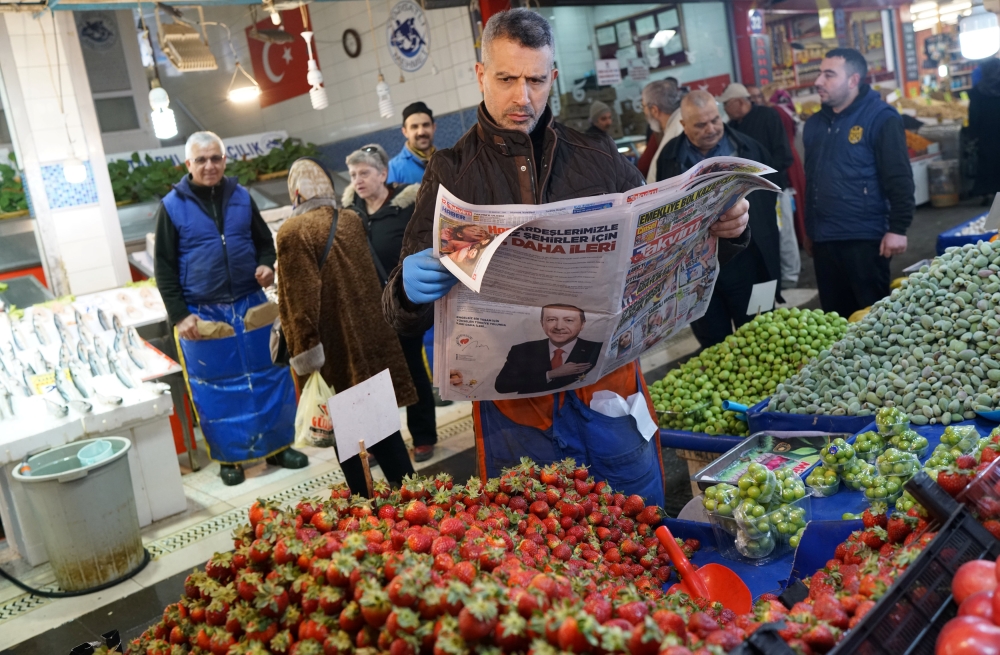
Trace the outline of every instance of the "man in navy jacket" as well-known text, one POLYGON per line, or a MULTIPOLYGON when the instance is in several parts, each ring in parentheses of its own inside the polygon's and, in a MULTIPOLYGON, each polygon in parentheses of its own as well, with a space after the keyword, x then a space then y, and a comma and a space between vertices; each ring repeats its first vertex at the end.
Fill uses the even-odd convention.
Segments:
POLYGON ((804 133, 807 187, 806 210, 806 249, 814 258, 821 308, 847 316, 889 294, 889 259, 907 248, 906 231, 912 220, 915 206, 913 177, 908 155, 903 124, 898 112, 882 100, 879 93, 866 84, 867 64, 862 54, 853 49, 839 48, 828 52, 821 65, 816 87, 823 104, 823 108, 806 122, 804 133))

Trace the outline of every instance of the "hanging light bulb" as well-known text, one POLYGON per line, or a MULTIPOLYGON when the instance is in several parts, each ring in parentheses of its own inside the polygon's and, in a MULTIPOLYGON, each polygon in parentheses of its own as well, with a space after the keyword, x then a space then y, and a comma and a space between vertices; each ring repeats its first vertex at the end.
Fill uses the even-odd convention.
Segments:
POLYGON ((379 81, 376 86, 376 92, 378 96, 378 105, 380 116, 385 119, 392 118, 394 114, 394 110, 390 94, 390 90, 388 85, 385 81, 383 75, 379 74, 379 81))
POLYGON ((178 130, 174 113, 169 107, 169 97, 166 91, 159 84, 154 78, 149 95, 149 103, 152 110, 151 119, 156 138, 161 140, 173 138, 178 134, 178 130))
POLYGON ((88 176, 86 165, 78 158, 74 155, 63 162, 63 174, 66 181, 71 184, 80 184, 86 181, 88 176))
POLYGON ((328 107, 328 99, 326 91, 323 86, 323 77, 321 72, 318 68, 318 64, 313 57, 311 45, 311 40, 313 35, 313 31, 304 31, 300 34, 306 42, 308 54, 308 66, 307 81, 311 86, 310 93, 310 98, 313 109, 317 110, 321 110, 328 107))
POLYGON ((251 101, 259 97, 261 92, 258 84, 254 78, 243 68, 238 60, 230 83, 227 95, 229 100, 233 102, 240 103, 251 101), (242 73, 252 84, 243 87, 233 88, 238 73, 242 73))
POLYGON ((271 10, 270 15, 271 21, 274 26, 280 26, 282 22, 281 15, 277 11, 271 10))
POLYGON ((1000 50, 1000 27, 996 14, 985 10, 981 0, 977 0, 972 8, 971 14, 961 19, 959 23, 959 38, 961 53, 964 58, 970 60, 977 60, 991 57, 1000 50))

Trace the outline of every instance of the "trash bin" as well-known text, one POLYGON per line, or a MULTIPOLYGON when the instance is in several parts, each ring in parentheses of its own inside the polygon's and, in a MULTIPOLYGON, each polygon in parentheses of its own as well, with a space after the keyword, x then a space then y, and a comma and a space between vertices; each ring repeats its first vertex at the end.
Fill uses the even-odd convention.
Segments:
POLYGON ((933 161, 928 164, 929 192, 932 206, 939 208, 954 206, 959 202, 959 195, 960 185, 958 160, 945 160, 943 161, 933 161))
POLYGON ((62 589, 69 591, 90 589, 123 577, 142 566, 144 554, 127 453, 132 443, 121 437, 104 437, 99 439, 79 441, 29 456, 13 472, 14 479, 22 484, 34 516, 24 520, 34 520, 40 528, 54 574, 62 589), (111 447, 105 458, 87 465, 82 464, 77 453, 98 441, 110 442, 111 447))

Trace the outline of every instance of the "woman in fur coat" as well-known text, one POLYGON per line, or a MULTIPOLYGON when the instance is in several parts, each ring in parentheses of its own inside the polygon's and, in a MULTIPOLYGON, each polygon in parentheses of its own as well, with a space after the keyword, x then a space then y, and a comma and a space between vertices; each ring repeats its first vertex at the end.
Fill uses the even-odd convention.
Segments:
MULTIPOLYGON (((294 213, 281 227, 277 235, 279 311, 291 356, 291 366, 301 386, 313 371, 318 371, 334 391, 342 391, 389 368, 399 407, 417 403, 418 397, 398 336, 382 317, 380 276, 369 245, 365 220, 350 208, 340 209, 329 174, 319 162, 305 158, 296 161, 290 169, 288 183, 294 213)), ((406 475, 414 472, 400 432, 368 448, 391 483, 399 484, 406 475)), ((361 458, 354 456, 341 464, 347 482, 353 493, 367 495, 361 458)))

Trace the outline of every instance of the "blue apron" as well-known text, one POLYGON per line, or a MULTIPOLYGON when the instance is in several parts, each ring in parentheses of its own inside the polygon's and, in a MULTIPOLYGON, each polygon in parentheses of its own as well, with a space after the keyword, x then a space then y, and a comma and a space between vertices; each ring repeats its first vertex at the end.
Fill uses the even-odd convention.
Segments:
POLYGON ((178 339, 186 377, 211 458, 225 464, 245 463, 267 457, 292 445, 296 407, 294 384, 287 368, 275 366, 271 361, 269 345, 270 325, 245 332, 243 318, 249 308, 268 302, 265 293, 259 290, 232 303, 189 305, 189 310, 203 320, 224 322, 234 327, 235 335, 219 339, 199 340, 178 339))
MULTIPOLYGON (((595 480, 606 480, 614 490, 628 495, 639 494, 648 504, 664 506, 664 482, 659 458, 657 438, 646 440, 638 430, 635 419, 630 416, 609 417, 592 410, 571 390, 554 396, 552 426, 545 431, 516 423, 505 415, 491 401, 480 401, 478 411, 481 438, 477 438, 489 479, 499 477, 504 469, 520 465, 520 457, 528 457, 538 464, 546 465, 571 457, 579 464, 587 464, 595 480)), ((637 380, 638 388, 642 389, 641 380, 637 380)))

